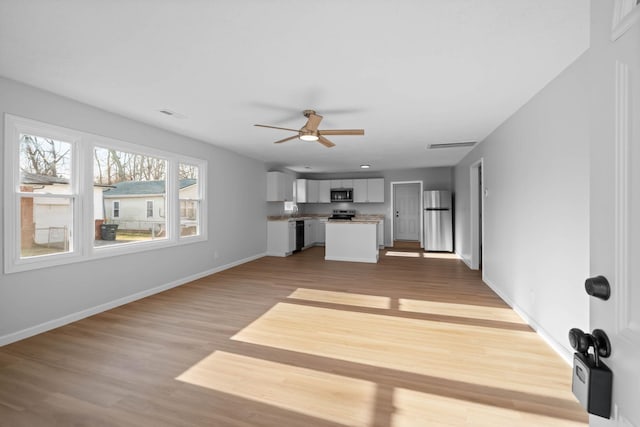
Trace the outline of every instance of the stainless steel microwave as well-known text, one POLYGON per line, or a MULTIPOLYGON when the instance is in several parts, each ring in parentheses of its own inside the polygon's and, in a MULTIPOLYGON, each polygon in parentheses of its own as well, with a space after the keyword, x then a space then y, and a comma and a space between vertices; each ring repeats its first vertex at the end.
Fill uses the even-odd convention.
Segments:
POLYGON ((339 189, 331 189, 331 202, 353 202, 353 188, 341 188, 339 189))

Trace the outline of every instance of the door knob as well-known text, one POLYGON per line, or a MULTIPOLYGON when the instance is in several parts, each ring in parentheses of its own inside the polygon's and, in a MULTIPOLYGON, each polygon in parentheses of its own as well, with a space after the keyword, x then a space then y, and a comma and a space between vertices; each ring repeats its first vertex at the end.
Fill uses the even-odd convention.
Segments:
POLYGON ((591 296, 604 300, 608 300, 610 296, 610 286, 608 280, 603 276, 599 275, 591 278, 586 279, 585 284, 585 289, 587 293, 591 296))
POLYGON ((611 353, 611 346, 610 341, 606 333, 600 329, 594 329, 592 333, 588 334, 577 328, 572 328, 569 332, 569 339, 571 347, 579 353, 586 355, 590 347, 594 347, 594 357, 596 366, 599 366, 599 357, 609 357, 611 353))

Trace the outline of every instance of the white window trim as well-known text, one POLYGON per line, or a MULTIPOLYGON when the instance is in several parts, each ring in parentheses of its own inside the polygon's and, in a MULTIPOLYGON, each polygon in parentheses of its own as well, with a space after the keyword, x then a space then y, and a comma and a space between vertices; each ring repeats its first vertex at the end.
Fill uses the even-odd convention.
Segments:
POLYGON ((120 218, 120 214, 121 206, 120 200, 112 200, 111 211, 112 218, 120 218), (117 203, 118 207, 118 209, 117 210, 118 214, 116 217, 116 211, 115 207, 117 203))
POLYGON ((207 226, 206 197, 207 161, 160 150, 138 144, 134 144, 24 118, 9 114, 5 114, 4 235, 4 273, 11 273, 140 252, 208 240, 207 226), (94 242, 95 228, 93 206, 93 152, 96 147, 111 148, 141 155, 158 157, 167 161, 166 190, 167 237, 163 239, 95 247, 94 242), (72 232, 70 242, 73 252, 61 253, 29 258, 20 258, 20 236, 19 147, 19 136, 22 133, 48 137, 67 142, 72 145, 71 194, 63 195, 73 200, 73 215, 72 232), (179 237, 180 221, 179 208, 178 163, 194 164, 199 170, 198 180, 200 200, 199 235, 179 237))
POLYGON ((145 210, 146 218, 153 218, 154 216, 154 201, 152 200, 146 200, 145 203, 145 210), (151 215, 149 215, 149 204, 151 204, 151 215))

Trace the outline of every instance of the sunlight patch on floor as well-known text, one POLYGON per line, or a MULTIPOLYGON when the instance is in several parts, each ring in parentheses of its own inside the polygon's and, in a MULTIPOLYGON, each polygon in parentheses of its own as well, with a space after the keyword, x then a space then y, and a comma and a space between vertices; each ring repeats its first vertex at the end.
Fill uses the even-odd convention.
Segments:
POLYGON ((288 296, 288 298, 298 299, 319 302, 346 305, 370 308, 386 309, 390 309, 391 299, 388 297, 343 292, 337 292, 302 288, 298 288, 293 293, 288 296))
POLYGON ((458 255, 454 253, 429 252, 424 252, 421 256, 425 258, 444 259, 460 259, 458 255))
POLYGON ((521 354, 549 350, 543 348, 536 334, 525 331, 454 323, 357 312, 283 303, 278 303, 255 321, 231 338, 234 340, 319 356, 438 378, 446 371, 446 380, 492 387, 535 394, 572 400, 570 389, 570 368, 561 364, 542 371, 539 366, 521 363, 521 354), (566 378, 566 388, 549 389, 546 382, 566 378), (506 368, 518 373, 505 382, 504 373, 506 368))
POLYGON ((460 317, 489 320, 503 321, 524 324, 522 320, 512 309, 507 306, 502 307, 484 306, 454 303, 423 300, 407 299, 401 298, 399 301, 399 310, 409 312, 431 314, 460 317))
POLYGON ((375 400, 376 385, 371 382, 260 359, 216 350, 176 378, 180 381, 248 399, 343 425, 359 427, 366 427, 371 425, 375 400))
POLYGON ((529 412, 521 411, 515 408, 499 407, 494 405, 452 398, 436 394, 425 393, 401 388, 395 388, 393 394, 393 403, 395 410, 392 417, 391 427, 417 427, 416 420, 421 420, 419 425, 429 426, 433 425, 444 426, 527 426, 536 427, 545 426, 564 427, 577 426, 584 427, 584 422, 575 421, 529 412))
POLYGON ((417 252, 397 251, 386 251, 384 255, 387 256, 399 257, 420 258, 421 254, 417 252))

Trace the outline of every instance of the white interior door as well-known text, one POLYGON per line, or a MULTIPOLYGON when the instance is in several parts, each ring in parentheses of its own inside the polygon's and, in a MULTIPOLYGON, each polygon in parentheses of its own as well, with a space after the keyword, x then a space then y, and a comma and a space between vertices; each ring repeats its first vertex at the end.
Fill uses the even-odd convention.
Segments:
MULTIPOLYGON (((610 34, 593 34, 596 41, 593 68, 594 97, 592 107, 590 234, 590 274, 606 276, 611 286, 611 298, 606 301, 590 298, 590 329, 603 329, 610 337, 612 354, 604 362, 613 372, 612 418, 609 420, 595 416, 590 417, 590 426, 611 426, 640 427, 640 127, 640 23, 640 6, 635 6, 635 21, 622 36, 612 43, 610 34)), ((611 5, 616 2, 592 2, 596 9, 592 11, 596 20, 602 15, 603 22, 611 16, 611 5)), ((606 24, 610 28, 610 19, 606 24)))
POLYGON ((394 240, 420 241, 420 215, 421 211, 420 200, 420 186, 418 183, 396 184, 394 190, 394 240))

